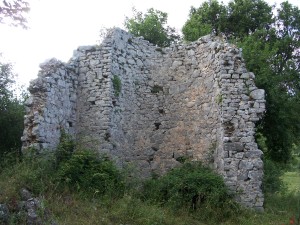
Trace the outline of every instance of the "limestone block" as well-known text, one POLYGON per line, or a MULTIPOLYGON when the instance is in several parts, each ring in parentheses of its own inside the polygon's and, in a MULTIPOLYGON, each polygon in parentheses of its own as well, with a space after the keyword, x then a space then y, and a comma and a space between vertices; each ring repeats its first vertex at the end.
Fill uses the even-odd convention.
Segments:
POLYGON ((227 151, 235 151, 239 152, 244 150, 244 145, 240 143, 236 142, 237 143, 225 143, 224 146, 224 150, 227 151))
POLYGON ((260 100, 264 99, 265 93, 266 92, 262 89, 257 89, 255 90, 254 90, 250 93, 250 97, 256 100, 260 100))
MULTIPOLYGON (((247 160, 241 160, 239 164, 239 167, 238 168, 242 170, 252 170, 254 166, 252 162, 247 160)), ((250 175, 250 172, 249 173, 250 175)))
POLYGON ((256 180, 261 180, 261 179, 263 175, 263 174, 262 170, 257 170, 259 171, 249 171, 248 177, 251 179, 256 180))
POLYGON ((175 68, 176 68, 182 65, 184 63, 181 61, 176 60, 172 63, 172 67, 175 68))

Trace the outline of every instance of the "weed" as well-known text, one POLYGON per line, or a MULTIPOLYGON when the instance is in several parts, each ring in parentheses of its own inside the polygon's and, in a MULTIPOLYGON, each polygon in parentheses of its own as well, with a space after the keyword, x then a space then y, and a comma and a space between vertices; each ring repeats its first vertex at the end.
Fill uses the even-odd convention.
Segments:
POLYGON ((113 87, 115 92, 115 96, 118 97, 119 97, 119 96, 121 92, 121 84, 122 86, 120 78, 116 75, 114 75, 112 80, 113 84, 113 87))
POLYGON ((222 105, 223 100, 223 96, 220 94, 219 93, 216 97, 216 103, 220 105, 221 103, 222 105))
POLYGON ((71 136, 67 134, 64 130, 62 130, 59 144, 55 152, 56 163, 57 165, 70 159, 75 149, 75 143, 71 136))
POLYGON ((122 192, 123 187, 123 183, 122 178, 120 173, 111 160, 110 160, 105 156, 98 156, 97 153, 90 150, 76 150, 72 155, 70 159, 60 166, 57 175, 57 180, 61 182, 72 190, 80 191, 84 191, 88 194, 99 195, 109 194, 107 193, 116 194, 122 192))

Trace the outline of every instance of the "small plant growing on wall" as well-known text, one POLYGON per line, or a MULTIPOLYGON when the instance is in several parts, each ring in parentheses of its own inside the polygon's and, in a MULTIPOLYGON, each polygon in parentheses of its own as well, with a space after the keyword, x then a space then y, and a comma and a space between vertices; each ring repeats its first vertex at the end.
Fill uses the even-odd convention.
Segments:
POLYGON ((114 92, 116 97, 119 97, 121 90, 121 82, 120 78, 116 75, 114 75, 112 80, 113 84, 114 92))
POLYGON ((154 85, 151 90, 151 93, 155 93, 162 92, 163 91, 163 87, 158 85, 154 85))
POLYGON ((223 96, 220 94, 219 93, 216 97, 216 102, 217 104, 221 104, 223 100, 223 96))

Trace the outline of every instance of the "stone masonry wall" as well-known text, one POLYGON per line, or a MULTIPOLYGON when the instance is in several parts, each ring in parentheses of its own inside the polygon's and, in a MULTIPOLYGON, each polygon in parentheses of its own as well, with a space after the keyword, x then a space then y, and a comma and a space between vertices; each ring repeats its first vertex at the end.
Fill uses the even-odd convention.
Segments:
POLYGON ((254 83, 254 74, 246 70, 240 50, 217 37, 206 36, 193 43, 174 45, 167 48, 156 47, 142 38, 137 38, 119 29, 113 29, 100 46, 84 46, 77 49, 69 63, 65 64, 52 60, 42 65, 38 79, 32 82, 29 89, 32 95, 27 104, 27 113, 23 138, 23 150, 31 146, 46 150, 56 148, 62 128, 86 146, 96 149, 100 152, 108 154, 121 166, 131 163, 135 164, 142 176, 149 176, 153 173, 162 174, 185 160, 200 160, 211 166, 224 177, 225 182, 231 191, 238 194, 236 199, 246 206, 259 209, 263 208, 263 196, 261 188, 263 172, 262 152, 258 148, 254 138, 255 132, 255 122, 259 120, 265 110, 264 90, 257 89, 254 83))
POLYGON ((24 120, 25 128, 21 139, 23 143, 22 149, 25 150, 32 147, 40 151, 47 149, 51 150, 55 148, 59 142, 62 130, 75 137, 76 115, 76 102, 77 80, 77 76, 75 72, 75 67, 71 64, 65 64, 60 62, 55 59, 51 59, 46 63, 40 65, 41 69, 36 80, 32 81, 29 87, 30 96, 25 104, 26 108, 26 114, 24 120))

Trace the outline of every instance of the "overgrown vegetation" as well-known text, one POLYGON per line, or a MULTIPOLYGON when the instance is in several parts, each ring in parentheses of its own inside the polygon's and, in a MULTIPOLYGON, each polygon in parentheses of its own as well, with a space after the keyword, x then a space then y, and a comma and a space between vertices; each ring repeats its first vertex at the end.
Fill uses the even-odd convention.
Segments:
POLYGON ((157 204, 169 207, 176 210, 184 208, 193 211, 201 211, 202 213, 197 217, 205 221, 213 216, 216 221, 220 221, 224 220, 235 213, 235 210, 239 210, 238 206, 232 199, 229 194, 222 178, 210 169, 197 162, 186 162, 180 167, 174 169, 160 178, 147 180, 143 189, 143 194, 142 198, 157 204))
MULTIPOLYGON (((23 131, 24 115, 25 111, 24 108, 24 104, 25 94, 20 98, 16 97, 12 90, 12 88, 15 83, 14 79, 15 75, 12 71, 12 65, 9 63, 3 63, 0 56, 0 158, 5 157, 8 161, 8 157, 12 159, 16 157, 20 154, 21 143, 20 139, 23 131)), ((0 169, 3 165, 4 161, 0 162, 0 169)), ((9 164, 10 162, 5 161, 9 164)))
POLYGON ((114 91, 116 97, 120 97, 119 96, 121 92, 122 85, 121 80, 117 75, 114 75, 112 79, 114 91))
POLYGON ((89 150, 80 149, 69 136, 62 132, 60 143, 55 152, 38 155, 34 149, 28 150, 26 154, 12 165, 4 167, 0 174, 0 202, 8 205, 12 214, 10 224, 24 224, 24 215, 18 215, 16 202, 20 199, 19 192, 20 188, 26 188, 42 199, 43 203, 59 224, 166 224, 197 224, 281 224, 293 217, 297 220, 299 207, 297 201, 300 192, 282 192, 282 183, 274 183, 274 179, 270 176, 275 174, 276 166, 266 164, 266 177, 265 181, 266 201, 266 212, 260 214, 240 207, 232 198, 228 192, 222 178, 210 169, 197 162, 186 161, 179 167, 160 177, 154 177, 147 180, 137 180, 130 177, 131 171, 118 169, 108 157, 89 150))
POLYGON ((133 17, 131 18, 126 17, 124 24, 127 30, 131 33, 136 36, 142 36, 148 41, 161 47, 169 46, 173 42, 178 41, 179 35, 175 33, 175 28, 166 25, 168 16, 167 13, 151 8, 144 14, 140 12, 133 8, 133 17))

